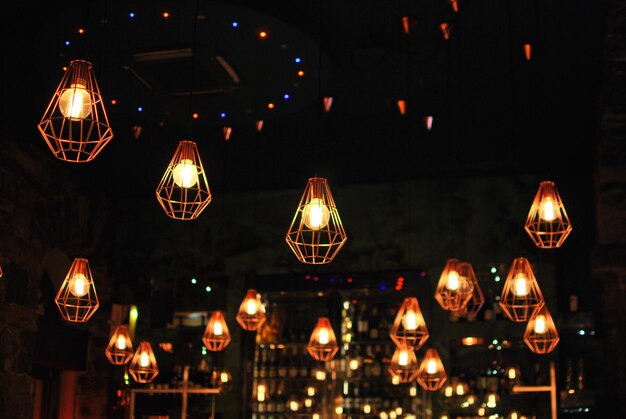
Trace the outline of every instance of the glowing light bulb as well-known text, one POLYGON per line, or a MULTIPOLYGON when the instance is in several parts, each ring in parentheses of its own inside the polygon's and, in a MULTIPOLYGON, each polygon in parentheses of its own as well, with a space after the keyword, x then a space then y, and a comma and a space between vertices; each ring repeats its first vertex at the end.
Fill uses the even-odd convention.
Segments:
POLYGON ((257 401, 261 402, 265 401, 266 397, 266 390, 265 385, 261 384, 260 383, 257 387, 257 401))
POLYGON ((449 385, 445 387, 444 391, 444 395, 447 397, 452 397, 453 393, 453 389, 451 385, 449 385))
POLYGON ((400 377, 396 375, 393 376, 391 381, 393 385, 399 385, 400 383, 400 377))
POLYGON ((524 296, 528 295, 530 290, 528 288, 528 281, 526 277, 523 273, 519 273, 515 275, 514 284, 514 294, 517 296, 524 296))
POLYGON ((126 339, 124 335, 118 335, 117 339, 116 340, 116 347, 118 350, 122 350, 126 349, 127 345, 126 343, 126 339))
POLYGON ((223 383, 228 383, 230 378, 227 372, 221 372, 220 375, 220 381, 223 383))
POLYGON ((322 370, 318 370, 315 372, 315 376, 316 380, 320 381, 324 381, 326 378, 326 372, 322 370))
POLYGON ((486 405, 490 408, 495 408, 497 404, 496 395, 494 394, 489 394, 488 397, 486 405))
POLYGON ((82 83, 71 84, 69 88, 63 91, 59 99, 59 109, 63 116, 72 120, 78 120, 83 119, 90 115, 92 103, 90 95, 85 88, 86 87, 82 79, 82 83))
POLYGON ((417 388, 416 386, 412 386, 409 390, 409 395, 412 397, 416 397, 417 395, 417 388))
POLYGON ((401 350, 399 354, 398 363, 401 366, 407 366, 409 362, 409 355, 407 351, 405 350, 401 350))
POLYGON ((304 224, 311 230, 319 230, 323 228, 328 224, 330 217, 330 213, 327 206, 321 198, 312 198, 305 206, 303 210, 303 215, 302 215, 304 224))
POLYGON ((426 372, 429 374, 435 374, 437 371, 437 364, 436 360, 432 359, 429 359, 427 363, 426 372))
POLYGON ((69 290, 74 296, 79 297, 83 297, 88 293, 89 289, 89 282, 83 273, 75 273, 69 282, 69 290))
POLYGON ((188 188, 192 187, 197 184, 198 180, 198 171, 195 165, 192 160, 188 159, 184 159, 175 166, 172 173, 173 179, 176 185, 182 188, 188 188))
POLYGON ((448 274, 448 279, 446 283, 446 288, 452 291, 454 291, 458 290, 459 286, 459 276, 457 271, 451 270, 448 274))
POLYGON ((541 200, 540 205, 539 213, 541 219, 549 222, 554 221, 557 217, 557 211, 555 207, 551 196, 546 196, 541 200))
POLYGON ((464 388, 463 384, 457 384, 456 390, 456 394, 459 395, 464 395, 464 388))
POLYGON ((535 319, 534 328, 534 332, 538 334, 542 334, 546 332, 546 327, 545 316, 541 315, 537 315, 535 319))
POLYGON ((222 323, 218 321, 219 322, 215 322, 213 326, 213 334, 217 336, 221 336, 223 333, 223 327, 222 323))
POLYGON ((245 308, 245 312, 249 315, 254 315, 257 313, 258 307, 257 301, 253 299, 249 299, 246 304, 245 308))
POLYGON ((313 403, 312 399, 308 398, 307 397, 304 401, 304 406, 308 408, 312 407, 313 403))
POLYGON ((352 359, 351 361, 350 359, 349 366, 350 370, 354 371, 358 369, 359 365, 359 361, 356 359, 352 359))
POLYGON ((297 411, 299 406, 298 405, 297 401, 290 401, 289 406, 290 410, 293 411, 297 411))
POLYGON ((407 310, 404 315, 402 319, 402 322, 404 329, 409 330, 416 330, 418 327, 418 322, 416 314, 413 310, 407 310))
POLYGON ((509 379, 512 380, 516 379, 517 376, 515 368, 511 368, 508 370, 508 374, 507 374, 509 379))
POLYGON ((307 395, 310 397, 314 397, 316 393, 315 387, 311 386, 310 385, 307 389, 307 395))
POLYGON ((367 404, 366 403, 363 407, 363 412, 366 414, 370 414, 372 410, 371 407, 371 405, 367 404))
POLYGON ((321 328, 318 335, 318 343, 322 345, 327 345, 329 342, 329 331, 325 328, 321 328))
POLYGON ((147 352, 143 352, 140 354, 139 365, 139 366, 143 368, 147 368, 150 364, 150 358, 148 353, 147 352))

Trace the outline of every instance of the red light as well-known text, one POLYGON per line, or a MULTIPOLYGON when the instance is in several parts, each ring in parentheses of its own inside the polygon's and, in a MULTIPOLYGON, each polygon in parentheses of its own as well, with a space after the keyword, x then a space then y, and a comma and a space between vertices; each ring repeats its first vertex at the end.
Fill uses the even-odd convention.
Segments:
POLYGON ((397 281, 401 283, 405 280, 404 279, 401 275, 400 277, 398 277, 397 281))
POLYGON ((348 283, 352 283, 353 281, 353 279, 352 278, 348 278, 347 281, 348 283))
POLYGON ((111 102, 112 105, 116 105, 117 104, 117 100, 116 99, 112 99, 111 102))
POLYGON ((122 392, 119 388, 117 391, 117 397, 120 398, 122 397, 122 392))

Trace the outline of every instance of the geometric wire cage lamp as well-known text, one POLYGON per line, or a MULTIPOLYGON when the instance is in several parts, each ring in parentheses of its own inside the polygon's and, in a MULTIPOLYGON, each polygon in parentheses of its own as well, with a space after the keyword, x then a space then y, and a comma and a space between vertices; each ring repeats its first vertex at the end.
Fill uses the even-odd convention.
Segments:
POLYGON ((133 356, 133 351, 132 342, 126 325, 118 325, 112 335, 105 351, 106 356, 113 365, 123 365, 129 362, 133 356))
POLYGON ((530 320, 527 325, 524 335, 524 341, 533 352, 539 354, 544 354, 552 352, 555 348, 560 340, 558 332, 554 322, 545 304, 530 320))
POLYGON ((142 341, 136 351, 129 366, 129 372, 133 378, 138 383, 148 383, 154 380, 154 378, 159 374, 158 366, 150 343, 146 341, 142 341))
POLYGON ((460 318, 466 318, 473 321, 484 304, 485 300, 484 296, 477 279, 474 274, 471 279, 473 283, 473 288, 471 298, 467 301, 465 305, 454 313, 460 318))
POLYGON ((104 105, 95 77, 91 63, 81 60, 72 60, 54 94, 38 126, 39 130, 56 158, 69 162, 88 162, 94 159, 104 147, 113 138, 113 133, 107 117, 104 105))
POLYGON ((156 190, 156 196, 164 211, 169 217, 180 220, 191 220, 197 218, 211 201, 212 197, 197 147, 196 142, 184 140, 180 142, 156 190))
POLYGON ((72 264, 55 298, 55 302, 59 309, 64 320, 72 322, 87 322, 89 319, 99 307, 99 302, 89 265, 87 259, 80 258, 76 258, 72 264))
POLYGON ((413 297, 406 297, 403 302, 397 314, 391 329, 390 334, 391 339, 393 340, 397 347, 406 347, 413 350, 419 349, 424 343, 428 339, 429 335, 422 312, 419 306, 417 298, 413 297))
POLYGON ((426 351, 425 356, 420 365, 417 376, 417 380, 421 387, 427 391, 435 391, 440 389, 443 385, 447 378, 447 375, 440 357, 436 349, 431 348, 426 351))
POLYGON ((338 351, 338 344, 331 324, 329 318, 325 317, 320 317, 311 335, 307 348, 308 351, 313 358, 318 361, 330 361, 338 351))
POLYGON ((559 248, 564 242, 572 230, 572 228, 563 203, 552 181, 542 181, 529 212, 525 225, 525 229, 537 247, 546 249, 553 248, 559 248))
POLYGON ((444 310, 455 312, 464 307, 468 300, 472 298, 472 293, 475 280, 475 275, 473 269, 469 263, 462 263, 457 259, 448 259, 439 280, 435 294, 435 298, 444 310))
POLYGON ((522 257, 514 260, 503 288, 500 300, 500 306, 509 319, 515 322, 523 322, 527 321, 535 315, 544 304, 544 299, 529 262, 527 259, 522 257))
POLYGON ((206 329, 202 338, 203 343, 208 350, 216 352, 224 350, 229 343, 231 338, 225 319, 222 312, 218 310, 215 310, 209 319, 206 329))
POLYGON ((236 316, 236 320, 244 330, 252 331, 256 330, 265 322, 266 318, 265 307, 259 299, 256 290, 252 289, 248 289, 246 295, 241 304, 238 312, 236 316))
POLYGON ((300 262, 308 264, 325 264, 330 263, 348 239, 326 179, 314 177, 309 179, 290 227, 286 235, 286 241, 300 262))
POLYGON ((389 368, 389 372, 392 376, 398 377, 400 383, 405 383, 413 381, 417 376, 419 365, 413 349, 408 348, 405 346, 400 347, 396 347, 395 351, 392 357, 389 368))

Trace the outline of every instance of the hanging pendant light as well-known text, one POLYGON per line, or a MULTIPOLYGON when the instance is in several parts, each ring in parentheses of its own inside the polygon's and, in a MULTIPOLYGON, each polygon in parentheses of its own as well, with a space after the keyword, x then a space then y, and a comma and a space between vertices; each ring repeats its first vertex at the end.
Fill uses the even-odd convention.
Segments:
POLYGON ((64 320, 72 322, 87 322, 99 307, 99 302, 92 276, 87 259, 80 258, 76 258, 72 264, 55 298, 55 302, 59 309, 64 320))
POLYGON ((126 325, 118 325, 112 335, 105 351, 105 353, 111 364, 116 365, 123 365, 129 362, 133 356, 133 351, 132 342, 126 325))
POLYGON ((484 304, 485 300, 484 295, 479 284, 477 279, 474 274, 472 278, 473 284, 473 288, 471 298, 458 310, 454 313, 460 318, 466 318, 469 320, 474 320, 484 304))
POLYGON ((562 201, 552 181, 543 181, 540 185, 529 212, 525 225, 525 229, 537 247, 547 249, 561 247, 564 242, 572 230, 571 224, 562 201))
POLYGON ((419 366, 413 349, 407 347, 404 345, 396 348, 390 362, 389 371, 392 377, 398 377, 399 383, 407 383, 413 381, 417 376, 419 366))
POLYGON ((398 347, 405 347, 415 350, 419 349, 424 343, 428 339, 429 335, 417 298, 413 297, 407 297, 404 300, 397 314, 390 332, 390 337, 398 347))
POLYGON ((231 339, 228 327, 222 312, 218 310, 213 312, 213 313, 209 319, 206 329, 202 338, 203 343, 208 350, 216 352, 224 350, 229 343, 231 339))
POLYGON ((429 391, 437 391, 442 387, 447 378, 447 375, 440 357, 436 349, 431 348, 426 351, 425 356, 420 365, 417 375, 417 381, 424 390, 429 391))
POLYGON ((530 320, 527 325, 524 335, 524 341, 531 351, 538 354, 546 354, 552 352, 556 347, 560 339, 556 326, 545 304, 530 320))
POLYGON ((87 162, 93 160, 113 137, 113 133, 109 123, 104 105, 95 77, 91 63, 81 60, 72 60, 54 94, 39 124, 38 128, 55 157, 68 162, 87 162))
POLYGON ((463 308, 468 301, 472 296, 473 289, 476 278, 472 266, 468 263, 461 262, 457 259, 448 259, 440 277, 435 294, 435 298, 444 310, 455 312, 463 308))
POLYGON ((338 344, 331 324, 329 318, 325 317, 319 317, 317 324, 312 333, 307 348, 309 353, 316 361, 328 361, 332 359, 338 350, 338 344))
POLYGON ((249 289, 240 306, 237 314, 236 319, 243 329, 250 331, 255 331, 265 322, 266 318, 265 307, 257 296, 257 292, 253 289, 249 289))
POLYGON ((330 263, 347 240, 346 234, 326 179, 314 177, 309 179, 290 227, 286 236, 286 241, 300 262, 308 264, 325 264, 330 263))
POLYGON ((514 322, 524 322, 529 320, 544 304, 544 299, 529 262, 526 258, 516 258, 511 267, 503 288, 499 304, 505 314, 514 322))
POLYGON ((138 383, 150 383, 158 375, 159 371, 155 356, 150 343, 146 341, 142 341, 136 351, 129 366, 129 372, 133 378, 138 383))
POLYGON ((189 220, 196 219, 211 201, 212 197, 197 147, 196 143, 192 141, 181 141, 163 177, 156 190, 156 197, 167 215, 172 218, 180 220, 189 220))

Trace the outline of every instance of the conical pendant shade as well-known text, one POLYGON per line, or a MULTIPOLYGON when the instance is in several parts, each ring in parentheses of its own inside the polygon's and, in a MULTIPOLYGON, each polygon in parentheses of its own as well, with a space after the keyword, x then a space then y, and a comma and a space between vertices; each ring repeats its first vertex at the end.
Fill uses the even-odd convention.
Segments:
POLYGON ((402 346, 396 348, 391 360, 389 368, 389 373, 394 377, 398 377, 400 383, 405 383, 413 381, 417 376, 419 366, 413 349, 402 346))
POLYGON ((103 100, 100 93, 91 63, 81 60, 74 60, 70 64, 54 94, 39 124, 38 128, 55 157, 68 162, 88 162, 94 159, 113 137, 113 133, 108 120, 103 100))
POLYGON ((533 352, 539 354, 544 354, 552 352, 556 347, 560 339, 556 326, 545 304, 528 323, 524 335, 524 341, 533 352))
POLYGON ((266 318, 265 307, 259 299, 256 290, 250 288, 247 292, 245 297, 241 304, 238 312, 236 316, 236 319, 243 329, 250 331, 256 330, 265 322, 266 318))
POLYGON ((196 143, 192 141, 181 141, 163 177, 156 190, 156 197, 167 215, 172 218, 180 220, 191 220, 197 218, 211 201, 212 197, 197 147, 196 143))
POLYGON ((346 234, 326 179, 314 177, 309 179, 286 237, 286 241, 296 256, 302 263, 311 264, 323 264, 330 263, 347 240, 346 234))
POLYGON ((564 242, 572 230, 572 228, 563 203, 552 181, 543 181, 540 185, 529 212, 525 225, 525 229, 537 247, 546 249, 561 247, 564 242))
POLYGON ((338 344, 330 320, 326 317, 320 317, 316 326, 312 333, 308 344, 307 349, 310 354, 315 360, 322 361, 328 361, 332 359, 338 350, 338 344))
POLYGON ((55 298, 56 303, 64 320, 72 322, 87 322, 99 307, 99 302, 89 265, 87 259, 80 258, 76 258, 72 264, 55 298))
POLYGON ((477 279, 475 275, 473 277, 473 289, 471 297, 464 306, 455 312, 458 317, 462 318, 466 318, 470 320, 475 319, 478 313, 481 309, 484 304, 485 300, 484 295, 479 284, 477 279))
POLYGON ((105 351, 106 356, 113 365, 123 365, 129 362, 133 356, 133 348, 131 339, 126 325, 118 325, 111 337, 108 345, 105 351))
POLYGON ((231 339, 230 333, 224 317, 222 311, 214 311, 209 320, 205 331, 202 340, 207 349, 211 351, 223 351, 229 343, 231 339))
POLYGON ((442 387, 447 378, 447 375, 440 357, 436 349, 431 348, 427 350, 424 358, 421 363, 417 375, 417 381, 424 390, 429 391, 437 391, 442 387))
POLYGON ((136 351, 129 366, 129 373, 137 383, 148 383, 154 380, 154 378, 158 375, 159 371, 155 356, 150 343, 146 341, 142 341, 136 351))
POLYGON ((440 277, 435 294, 435 298, 443 309, 455 312, 461 309, 468 301, 472 296, 473 289, 476 278, 472 266, 468 263, 461 262, 456 259, 449 259, 446 264, 440 277))
POLYGON ((397 314, 390 332, 390 337, 398 347, 406 347, 415 350, 419 349, 424 343, 428 339, 429 335, 417 298, 413 297, 406 297, 397 314))
POLYGON ((516 258, 512 265, 503 288, 500 300, 500 306, 505 314, 514 322, 524 322, 529 320, 544 304, 544 299, 529 262, 526 258, 516 258))

